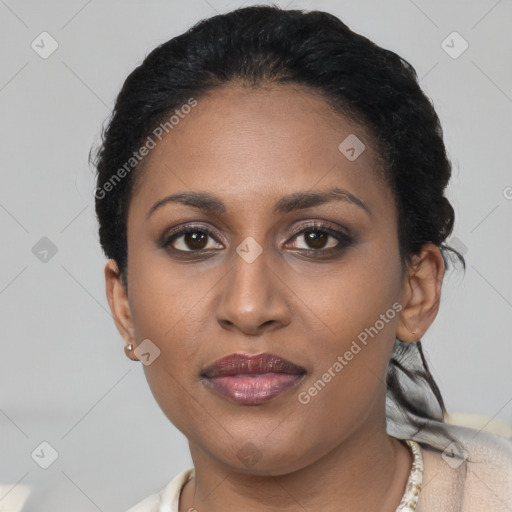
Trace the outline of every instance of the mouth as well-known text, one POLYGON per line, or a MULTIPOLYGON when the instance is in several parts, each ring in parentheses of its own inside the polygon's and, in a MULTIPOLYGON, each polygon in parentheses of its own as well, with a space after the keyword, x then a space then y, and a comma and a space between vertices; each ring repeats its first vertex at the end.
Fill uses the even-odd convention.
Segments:
POLYGON ((302 380, 306 373, 306 369, 274 354, 263 353, 255 356, 249 356, 242 354, 232 354, 217 361, 203 370, 201 376, 210 389, 231 401, 239 404, 252 405, 266 402, 297 386, 302 380))

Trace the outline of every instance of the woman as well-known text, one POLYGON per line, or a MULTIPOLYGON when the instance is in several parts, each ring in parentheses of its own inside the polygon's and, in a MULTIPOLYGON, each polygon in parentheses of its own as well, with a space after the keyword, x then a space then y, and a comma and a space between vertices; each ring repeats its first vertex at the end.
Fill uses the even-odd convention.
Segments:
POLYGON ((422 354, 421 339, 437 315, 449 249, 463 260, 461 254, 443 244, 453 229, 454 210, 444 195, 451 173, 438 116, 419 86, 414 69, 400 57, 357 34, 331 14, 260 6, 245 8, 207 19, 152 51, 124 83, 97 156, 96 208, 103 250, 109 259, 104 271, 108 301, 129 358, 141 361, 154 398, 171 422, 187 437, 194 465, 129 511, 374 511, 506 511, 512 507, 512 447, 508 441, 487 433, 444 424, 445 405, 422 354))

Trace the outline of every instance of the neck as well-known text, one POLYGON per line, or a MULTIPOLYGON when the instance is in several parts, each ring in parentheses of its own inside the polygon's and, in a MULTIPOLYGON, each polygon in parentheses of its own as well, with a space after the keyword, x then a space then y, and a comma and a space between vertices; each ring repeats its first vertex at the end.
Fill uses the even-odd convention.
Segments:
POLYGON ((238 472, 234 468, 220 464, 191 443, 190 448, 195 469, 195 478, 189 481, 181 494, 179 511, 218 512, 225 511, 228 503, 230 510, 243 510, 249 512, 265 510, 270 512, 286 510, 291 512, 309 510, 321 510, 325 512, 395 512, 403 494, 412 463, 412 455, 404 444, 389 435, 381 428, 378 433, 374 431, 364 432, 359 430, 328 453, 311 464, 298 470, 282 475, 264 476, 238 472))

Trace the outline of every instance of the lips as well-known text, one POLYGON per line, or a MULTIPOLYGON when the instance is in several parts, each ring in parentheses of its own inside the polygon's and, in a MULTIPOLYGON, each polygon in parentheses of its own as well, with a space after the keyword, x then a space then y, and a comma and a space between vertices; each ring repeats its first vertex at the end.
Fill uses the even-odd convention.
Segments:
POLYGON ((249 356, 242 354, 233 354, 218 360, 206 368, 201 375, 205 380, 209 388, 230 401, 246 405, 254 405, 268 401, 290 389, 296 387, 301 381, 306 373, 304 368, 274 354, 263 353, 255 356, 249 356))
POLYGON ((203 376, 209 378, 224 376, 245 375, 249 375, 271 373, 281 373, 298 375, 307 372, 304 368, 274 354, 264 353, 253 356, 249 356, 242 354, 232 354, 223 358, 218 360, 203 371, 203 376))

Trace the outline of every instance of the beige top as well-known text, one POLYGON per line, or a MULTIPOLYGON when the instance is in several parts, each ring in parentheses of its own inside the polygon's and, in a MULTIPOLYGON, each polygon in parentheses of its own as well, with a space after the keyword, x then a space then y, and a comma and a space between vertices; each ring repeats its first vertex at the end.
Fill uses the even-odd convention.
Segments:
MULTIPOLYGON (((408 445, 414 445, 422 458, 416 458, 404 494, 404 498, 397 511, 413 510, 420 512, 512 512, 512 441, 490 433, 442 423, 445 430, 456 437, 456 443, 451 443, 428 430, 422 430, 406 437, 417 442, 408 445), (407 499, 419 476, 421 484, 417 501, 412 508, 404 508, 403 504, 407 499), (423 465, 423 474, 414 471, 414 466, 423 465)), ((177 474, 166 486, 128 510, 127 512, 178 512, 180 493, 185 484, 194 474, 194 467, 177 474)), ((396 426, 388 433, 395 435, 394 431, 400 430, 396 426)), ((402 433, 409 427, 401 426, 402 433)))

